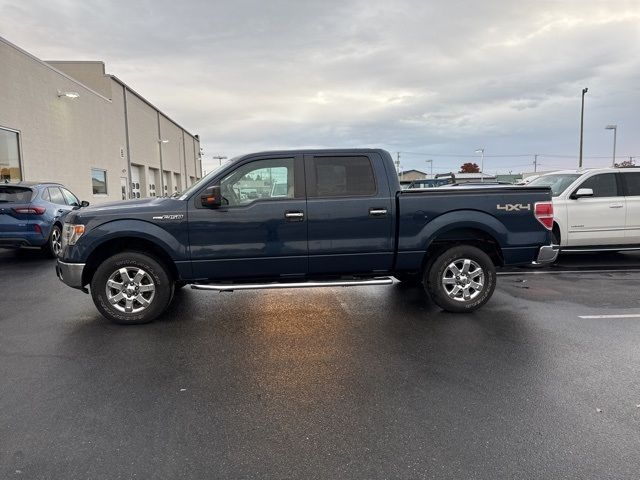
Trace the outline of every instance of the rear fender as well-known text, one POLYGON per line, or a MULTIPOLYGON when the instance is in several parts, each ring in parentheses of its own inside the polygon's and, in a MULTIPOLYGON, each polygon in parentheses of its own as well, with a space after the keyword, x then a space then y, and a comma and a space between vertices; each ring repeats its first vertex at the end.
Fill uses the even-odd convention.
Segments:
POLYGON ((460 210, 441 215, 428 223, 423 228, 418 234, 416 240, 416 248, 425 252, 435 240, 449 232, 460 229, 473 229, 481 231, 495 239, 499 247, 509 244, 510 238, 510 234, 504 224, 494 217, 484 212, 472 210, 460 210))

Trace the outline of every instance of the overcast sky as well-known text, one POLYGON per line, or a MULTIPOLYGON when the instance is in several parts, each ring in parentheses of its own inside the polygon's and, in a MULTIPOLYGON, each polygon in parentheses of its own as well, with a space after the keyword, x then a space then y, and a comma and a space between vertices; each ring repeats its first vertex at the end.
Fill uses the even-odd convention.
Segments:
POLYGON ((606 124, 618 124, 618 156, 640 155, 640 1, 466 1, 389 0, 337 1, 269 0, 197 1, 0 0, 0 35, 44 60, 103 60, 109 73, 115 74, 190 131, 201 135, 205 168, 211 168, 213 154, 231 156, 265 149, 309 147, 381 147, 401 154, 402 167, 428 169, 425 159, 433 158, 435 171, 457 170, 463 161, 473 160, 475 149, 485 147, 485 172, 532 171, 533 154, 538 153, 542 170, 577 165, 581 88, 586 87, 584 156, 587 167, 608 164, 612 149, 612 132, 604 129, 606 124))

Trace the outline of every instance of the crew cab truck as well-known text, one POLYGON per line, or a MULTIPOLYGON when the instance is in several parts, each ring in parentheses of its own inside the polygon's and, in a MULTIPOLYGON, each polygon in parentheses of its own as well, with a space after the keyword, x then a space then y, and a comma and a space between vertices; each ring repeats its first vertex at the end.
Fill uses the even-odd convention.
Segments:
POLYGON ((188 285, 199 290, 226 291, 249 289, 392 284, 393 278, 422 285, 435 303, 448 312, 466 312, 476 310, 491 298, 496 282, 496 266, 553 262, 557 254, 550 241, 554 215, 549 188, 499 187, 476 189, 443 188, 401 191, 391 156, 384 150, 375 149, 270 151, 238 157, 212 172, 178 196, 127 201, 74 210, 66 217, 60 254, 56 266, 58 277, 69 286, 91 293, 98 311, 114 322, 126 324, 151 322, 169 306, 175 289, 188 285), (250 189, 258 195, 241 195, 250 189))

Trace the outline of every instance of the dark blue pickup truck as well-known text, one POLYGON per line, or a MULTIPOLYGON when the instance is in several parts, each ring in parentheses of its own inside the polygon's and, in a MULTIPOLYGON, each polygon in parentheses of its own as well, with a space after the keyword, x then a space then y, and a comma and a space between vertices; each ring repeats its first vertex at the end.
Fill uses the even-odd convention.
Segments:
POLYGON ((479 189, 444 188, 401 191, 392 159, 386 151, 375 149, 268 151, 239 157, 211 173, 179 196, 120 202, 75 210, 67 216, 63 231, 63 246, 56 266, 59 278, 69 286, 87 291, 88 284, 97 309, 110 320, 124 324, 150 322, 168 307, 175 289, 188 284, 195 289, 225 291, 248 289, 392 284, 391 276, 401 281, 422 284, 434 302, 446 311, 462 312, 475 310, 490 299, 496 284, 495 266, 552 262, 558 254, 550 244, 554 213, 548 188, 510 187, 499 186, 479 189))

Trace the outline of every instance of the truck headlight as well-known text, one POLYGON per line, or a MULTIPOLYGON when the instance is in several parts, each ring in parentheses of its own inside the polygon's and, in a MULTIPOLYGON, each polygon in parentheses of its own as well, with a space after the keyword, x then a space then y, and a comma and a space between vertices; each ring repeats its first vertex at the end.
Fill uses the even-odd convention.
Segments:
POLYGON ((79 238, 84 234, 85 230, 85 226, 81 224, 75 224, 65 223, 64 226, 62 240, 62 247, 69 245, 75 245, 79 238))

